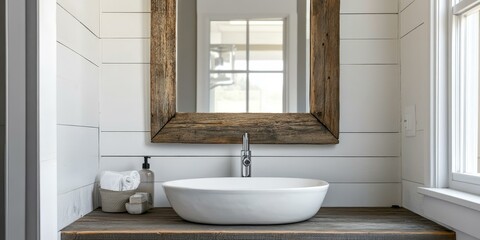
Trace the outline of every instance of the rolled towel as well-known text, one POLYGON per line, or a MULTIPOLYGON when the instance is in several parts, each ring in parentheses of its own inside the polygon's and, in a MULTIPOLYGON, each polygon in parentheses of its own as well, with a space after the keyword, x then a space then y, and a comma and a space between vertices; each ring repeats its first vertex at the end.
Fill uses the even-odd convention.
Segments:
POLYGON ((138 171, 115 172, 111 171, 104 171, 100 179, 100 188, 113 191, 126 191, 133 190, 137 189, 140 183, 140 176, 138 171))
POLYGON ((100 179, 100 187, 103 189, 114 191, 122 191, 123 180, 123 176, 121 173, 108 171, 104 171, 100 179))
POLYGON ((138 172, 139 171, 129 171, 127 172, 122 172, 121 174, 123 175, 122 180, 122 191, 126 191, 133 190, 137 189, 140 183, 140 176, 138 172))

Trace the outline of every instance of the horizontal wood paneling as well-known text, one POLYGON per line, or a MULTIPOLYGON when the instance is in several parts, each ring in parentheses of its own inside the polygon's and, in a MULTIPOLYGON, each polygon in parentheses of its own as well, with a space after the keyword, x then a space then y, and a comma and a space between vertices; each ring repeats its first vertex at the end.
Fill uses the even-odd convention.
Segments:
POLYGON ((430 86, 429 79, 429 73, 430 69, 429 62, 430 55, 429 40, 429 31, 427 25, 423 25, 408 34, 400 40, 401 48, 401 60, 402 64, 401 71, 401 99, 403 107, 416 105, 416 130, 429 130, 429 125, 430 114, 429 111, 429 91, 430 86))
POLYGON ((341 103, 340 108, 340 129, 345 132, 399 132, 401 123, 400 110, 400 82, 399 73, 400 69, 398 65, 345 65, 341 67, 340 94, 341 103))
MULTIPOLYGON (((341 40, 341 64, 397 64, 397 40, 341 40)), ((150 48, 148 39, 103 39, 103 63, 149 63, 149 52, 150 48)), ((353 30, 358 27, 353 26, 341 32, 348 38, 353 38, 357 39, 364 38, 391 38, 396 34, 395 27, 387 33, 375 33, 375 28, 371 28, 371 31, 359 30, 353 30)), ((346 16, 346 24, 353 24, 351 17, 346 16)), ((125 35, 130 35, 135 33, 125 33, 125 35)), ((392 21, 385 25, 392 25, 392 21)))
POLYGON ((348 14, 346 15, 341 15, 340 22, 340 38, 343 39, 398 39, 398 14, 348 14))
POLYGON ((58 139, 57 147, 58 151, 58 193, 63 194, 90 184, 94 184, 98 169, 98 145, 98 128, 92 128, 65 126, 60 125, 57 127, 58 139))
MULTIPOLYGON (((400 205, 401 197, 401 183, 331 183, 323 204, 324 207, 369 207, 382 206, 389 207, 393 205, 400 205)), ((162 186, 162 182, 155 182, 154 207, 170 207, 169 203, 162 186)), ((102 204, 97 200, 99 205, 102 204)))
POLYGON ((398 40, 341 40, 340 47, 340 63, 344 65, 347 64, 398 64, 398 40))
POLYGON ((343 13, 398 13, 398 0, 342 0, 341 5, 340 12, 343 13))
MULTIPOLYGON (((232 164, 234 164, 234 160, 238 160, 240 158, 230 157, 153 157, 150 161, 151 170, 155 173, 155 181, 161 182, 181 179, 194 178, 217 177, 229 177, 232 173, 232 164)), ((99 170, 101 171, 119 171, 140 170, 143 162, 143 157, 102 157, 99 170)))
POLYGON ((429 13, 430 15, 429 6, 430 8, 429 1, 423 0, 419 0, 415 1, 399 14, 400 16, 400 37, 404 37, 408 33, 422 24, 426 23, 428 26, 429 13))
POLYGON ((117 63, 150 63, 150 41, 147 39, 102 39, 102 61, 104 64, 117 63))
MULTIPOLYGON (((258 157, 253 159, 253 166, 252 173, 254 177, 283 177, 306 178, 322 179, 331 183, 400 183, 400 158, 396 157, 258 157)), ((240 173, 239 159, 234 159, 233 166, 237 167, 235 173, 240 173)))
MULTIPOLYGON (((94 184, 98 169, 99 159, 99 91, 100 70, 101 58, 99 33, 100 25, 100 0, 57 0, 57 62, 56 94, 57 116, 57 139, 56 143, 57 159, 56 165, 57 185, 51 185, 56 202, 56 211, 46 208, 57 216, 47 220, 52 222, 59 230, 96 208, 97 204, 97 198, 94 194, 94 184)), ((41 193, 50 193, 48 190, 41 193)))
POLYGON ((423 184, 425 179, 424 177, 426 165, 427 163, 425 159, 426 157, 426 152, 425 152, 428 147, 426 140, 424 131, 417 131, 415 137, 403 137, 402 140, 402 178, 410 181, 423 184))
MULTIPOLYGON (((388 207, 394 205, 400 205, 401 197, 401 183, 380 183, 376 184, 358 183, 331 183, 322 207, 366 207, 381 206, 388 207)), ((161 182, 155 182, 155 201, 154 203, 155 207, 171 207, 165 195, 161 182)))
POLYGON ((166 196, 166 194, 162 185, 164 183, 162 182, 155 182, 154 188, 155 193, 154 198, 154 207, 171 207, 171 206, 166 196))
POLYGON ((71 49, 95 64, 98 65, 100 64, 100 39, 91 32, 80 22, 58 5, 57 6, 57 41, 71 49))
MULTIPOLYGON (((267 176, 314 178, 330 181, 331 186, 324 206, 388 206, 399 203, 400 179, 400 158, 361 158, 357 157, 349 158, 278 157, 254 157, 254 163, 253 173, 254 177, 267 176), (354 195, 355 197, 348 197, 354 195)), ((160 207, 170 206, 161 185, 163 181, 191 178, 214 177, 226 177, 238 175, 234 172, 238 169, 238 157, 163 157, 151 159, 151 168, 155 173, 157 183, 155 185, 155 206, 160 207)), ((100 171, 106 170, 121 171, 138 169, 143 159, 142 157, 132 158, 102 157, 100 171)))
POLYGON ((389 207, 393 205, 401 205, 401 183, 387 183, 371 184, 361 183, 357 184, 339 183, 330 184, 329 189, 323 204, 324 207, 346 207, 350 206, 355 207, 367 207, 380 206, 389 207))
POLYGON ((399 12, 403 11, 406 8, 416 0, 399 0, 399 12))
POLYGON ((424 185, 409 181, 403 179, 402 184, 402 206, 418 214, 423 215, 423 195, 418 193, 418 188, 420 187, 424 187, 424 185))
MULTIPOLYGON (((259 157, 253 156, 253 177, 279 177, 312 178, 325 180, 334 183, 399 183, 401 179, 400 172, 400 157, 259 157), (351 169, 351 171, 344 171, 347 169, 351 169)), ((239 176, 240 170, 239 157, 153 157, 150 162, 151 169, 156 175, 155 181, 166 181, 190 178, 219 177, 239 176)), ((102 157, 100 165, 100 172, 108 170, 111 171, 118 171, 139 170, 143 161, 143 157, 102 157)))
POLYGON ((102 13, 101 16, 102 19, 101 24, 101 38, 150 38, 150 13, 102 13))
MULTIPOLYGON (((397 133, 340 133, 340 144, 336 145, 252 145, 252 149, 254 156, 395 156, 400 156, 400 135, 397 133)), ((238 156, 241 146, 236 144, 228 145, 182 144, 158 144, 150 143, 150 132, 102 132, 101 135, 102 156, 142 156, 146 155, 163 156, 238 156)))
MULTIPOLYGON (((354 65, 343 65, 341 69, 340 91, 341 99, 341 129, 345 132, 398 132, 400 124, 400 98, 399 67, 394 65, 388 66, 354 65), (357 89, 364 89, 362 92, 357 89)), ((102 131, 149 131, 149 65, 133 64, 124 65, 106 65, 102 68, 101 111, 102 131)))
POLYGON ((84 25, 97 36, 99 36, 100 23, 99 19, 100 15, 100 0, 57 0, 57 3, 63 8, 71 14, 80 22, 84 25))
POLYGON ((92 211, 98 207, 98 196, 95 195, 95 191, 96 185, 92 184, 87 186, 80 188, 58 196, 58 221, 57 226, 59 231, 81 217, 92 211))
POLYGON ((86 126, 95 127, 99 127, 99 86, 100 72, 99 68, 81 56, 61 44, 57 44, 57 99, 57 123, 60 124, 86 126))
MULTIPOLYGON (((398 14, 343 14, 341 17, 340 38, 345 39, 396 39, 398 35, 398 14)), ((102 13, 101 30, 101 38, 150 38, 150 13, 102 13)))
POLYGON ((401 66, 401 102, 403 111, 408 107, 416 106, 416 137, 402 135, 402 177, 403 181, 402 198, 402 202, 405 207, 419 214, 424 214, 423 196, 417 193, 418 187, 422 187, 427 179, 430 159, 429 153, 430 97, 430 25, 429 21, 431 12, 430 5, 431 1, 411 0, 400 0, 400 6, 403 11, 399 14, 400 20, 400 32, 401 66))
MULTIPOLYGON (((400 101, 398 55, 398 0, 342 0, 341 55, 342 70, 341 79, 341 132, 339 145, 251 145, 255 161, 254 176, 283 176, 321 178, 332 182, 326 201, 329 206, 388 206, 401 203, 400 155, 401 149, 399 129, 400 123, 400 101)), ((150 143, 148 104, 150 44, 145 33, 145 24, 135 20, 128 23, 129 29, 113 20, 104 21, 102 16, 102 37, 104 31, 110 39, 102 39, 102 61, 103 65, 101 84, 101 148, 102 154, 100 170, 117 170, 138 169, 144 155, 164 156, 152 158, 151 165, 157 175, 155 206, 169 206, 161 185, 162 181, 184 178, 237 176, 240 145, 157 144, 150 143)), ((131 19, 139 13, 148 14, 150 6, 144 1, 102 0, 101 7, 104 13, 121 13, 131 19)), ((103 14, 115 19, 122 15, 114 14, 103 14)))
POLYGON ((121 64, 119 65, 111 64, 109 65, 103 65, 102 69, 101 88, 100 94, 101 98, 101 121, 102 131, 150 131, 150 101, 149 97, 150 65, 146 64, 121 64))
POLYGON ((105 13, 106 12, 113 12, 117 13, 122 12, 150 12, 151 8, 151 0, 134 0, 136 1, 128 0, 100 0, 101 6, 101 11, 105 13))

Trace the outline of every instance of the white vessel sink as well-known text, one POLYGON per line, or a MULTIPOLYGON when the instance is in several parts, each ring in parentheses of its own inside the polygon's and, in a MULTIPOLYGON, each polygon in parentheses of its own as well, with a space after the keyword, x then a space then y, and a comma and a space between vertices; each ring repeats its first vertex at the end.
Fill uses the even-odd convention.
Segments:
POLYGON ((303 221, 312 217, 317 213, 321 206, 329 186, 327 182, 321 180, 292 178, 205 178, 201 179, 190 179, 165 182, 163 186, 170 204, 178 215, 188 221, 209 224, 232 225, 283 224, 303 221))

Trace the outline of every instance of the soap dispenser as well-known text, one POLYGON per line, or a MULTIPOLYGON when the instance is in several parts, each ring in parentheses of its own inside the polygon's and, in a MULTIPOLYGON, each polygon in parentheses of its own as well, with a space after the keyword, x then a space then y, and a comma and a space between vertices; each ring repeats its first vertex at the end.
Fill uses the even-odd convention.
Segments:
POLYGON ((137 187, 137 192, 145 192, 150 194, 150 198, 148 200, 151 207, 153 207, 154 191, 154 172, 150 170, 150 165, 148 161, 151 158, 147 156, 144 157, 144 162, 142 165, 142 170, 139 171, 140 179, 140 183, 138 189, 137 187))

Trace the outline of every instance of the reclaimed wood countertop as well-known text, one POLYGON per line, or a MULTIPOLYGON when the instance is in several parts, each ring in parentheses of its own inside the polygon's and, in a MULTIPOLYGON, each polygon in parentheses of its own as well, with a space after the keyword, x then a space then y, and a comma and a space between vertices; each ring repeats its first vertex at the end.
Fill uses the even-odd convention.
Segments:
POLYGON ((226 239, 230 240, 251 239, 279 240, 288 239, 319 239, 323 240, 348 239, 358 240, 362 239, 373 239, 377 240, 384 239, 392 240, 403 239, 430 239, 434 240, 455 239, 455 233, 429 220, 402 208, 323 208, 312 218, 304 222, 282 225, 246 226, 227 226, 196 224, 182 220, 171 208, 156 208, 143 215, 130 215, 126 213, 105 213, 98 209, 86 215, 61 231, 61 240, 87 240, 120 239, 124 240, 161 239, 187 240, 226 239))

